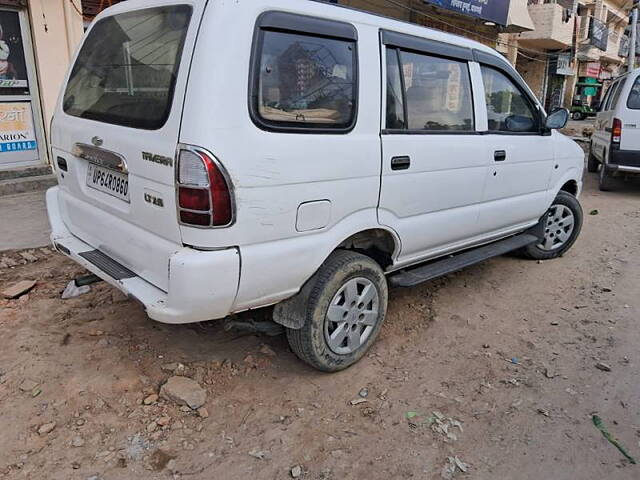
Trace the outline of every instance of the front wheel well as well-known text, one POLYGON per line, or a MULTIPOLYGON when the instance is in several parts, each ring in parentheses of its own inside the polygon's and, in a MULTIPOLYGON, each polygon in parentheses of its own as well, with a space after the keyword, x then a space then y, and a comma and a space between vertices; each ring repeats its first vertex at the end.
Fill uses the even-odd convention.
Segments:
POLYGON ((578 183, 574 180, 569 180, 559 189, 562 191, 564 191, 576 196, 578 192, 578 183))
POLYGON ((398 248, 396 240, 392 234, 386 230, 382 229, 369 229, 355 234, 347 238, 337 246, 337 249, 342 249, 356 251, 368 256, 374 260, 384 269, 392 265, 394 256, 398 248))

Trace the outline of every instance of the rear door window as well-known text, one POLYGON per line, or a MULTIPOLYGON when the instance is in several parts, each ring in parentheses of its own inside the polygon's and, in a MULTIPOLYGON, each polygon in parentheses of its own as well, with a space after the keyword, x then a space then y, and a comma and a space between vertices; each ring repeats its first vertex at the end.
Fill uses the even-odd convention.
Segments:
POLYGON ((71 73, 63 99, 63 109, 68 115, 129 127, 147 129, 158 129, 164 125, 170 112, 178 69, 191 14, 191 7, 184 5, 174 5, 127 12, 102 19, 92 28, 82 47, 71 73))
POLYGON ((474 113, 469 69, 466 62, 396 49, 387 49, 387 101, 386 128, 391 130, 402 129, 417 131, 446 132, 462 132, 474 130, 474 113))

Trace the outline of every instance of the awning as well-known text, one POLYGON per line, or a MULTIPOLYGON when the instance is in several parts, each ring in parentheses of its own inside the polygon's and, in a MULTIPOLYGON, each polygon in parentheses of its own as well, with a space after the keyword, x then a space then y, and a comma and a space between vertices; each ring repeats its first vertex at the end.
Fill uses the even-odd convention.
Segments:
POLYGON ((511 0, 510 2, 508 16, 508 24, 505 30, 508 33, 518 33, 535 30, 535 25, 530 16, 527 5, 527 0, 511 0))

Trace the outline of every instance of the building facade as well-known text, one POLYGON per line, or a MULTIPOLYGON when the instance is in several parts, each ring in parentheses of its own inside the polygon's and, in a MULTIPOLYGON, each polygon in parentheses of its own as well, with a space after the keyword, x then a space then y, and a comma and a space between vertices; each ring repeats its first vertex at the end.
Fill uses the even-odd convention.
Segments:
POLYGON ((576 102, 596 106, 610 79, 625 71, 623 49, 626 38, 624 33, 633 1, 626 0, 393 0, 338 0, 333 2, 366 10, 471 38, 497 49, 513 64, 548 110, 563 106, 569 108, 576 102))
POLYGON ((334 3, 364 10, 390 17, 467 37, 497 49, 507 55, 513 55, 514 51, 510 52, 509 45, 502 36, 507 32, 520 32, 530 30, 534 27, 527 9, 527 0, 335 0, 334 3))
POLYGON ((535 25, 534 30, 513 36, 512 40, 518 43, 517 69, 549 110, 562 106, 570 108, 578 105, 597 106, 604 90, 611 79, 625 71, 624 45, 627 39, 625 32, 632 3, 625 0, 529 0, 529 12, 535 25))
POLYGON ((62 81, 75 50, 83 35, 82 18, 79 2, 75 4, 70 0, 0 0, 0 170, 46 165, 49 161, 47 144, 48 128, 62 81))

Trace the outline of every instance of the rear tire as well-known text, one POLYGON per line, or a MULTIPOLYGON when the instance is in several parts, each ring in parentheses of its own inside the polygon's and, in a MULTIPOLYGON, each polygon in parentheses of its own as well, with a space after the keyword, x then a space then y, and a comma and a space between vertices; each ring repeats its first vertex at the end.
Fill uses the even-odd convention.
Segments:
POLYGON ((287 329, 287 338, 293 351, 300 359, 319 370, 327 372, 333 372, 345 369, 360 360, 378 336, 386 315, 388 296, 387 282, 382 268, 372 259, 359 253, 343 250, 337 250, 329 257, 310 281, 310 288, 305 288, 307 298, 301 304, 299 315, 305 316, 303 328, 299 329, 287 329))
POLYGON ((591 142, 590 150, 588 155, 587 164, 587 168, 588 172, 593 173, 597 172, 598 168, 599 162, 593 153, 593 145, 591 142))
POLYGON ((613 189, 615 182, 614 178, 608 172, 605 164, 604 163, 600 165, 599 180, 599 191, 609 191, 613 189))
POLYGON ((545 223, 545 238, 541 243, 528 246, 524 250, 525 256, 531 259, 540 260, 547 260, 560 257, 572 247, 580 233, 583 221, 583 213, 582 208, 576 197, 565 191, 560 191, 543 220, 545 223))
POLYGON ((580 121, 584 119, 585 117, 583 113, 581 112, 573 112, 572 117, 572 119, 576 121, 580 121))

